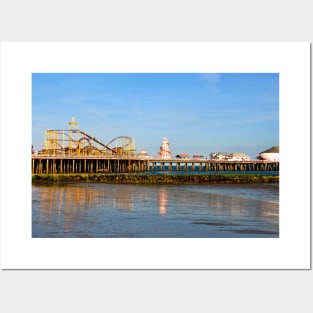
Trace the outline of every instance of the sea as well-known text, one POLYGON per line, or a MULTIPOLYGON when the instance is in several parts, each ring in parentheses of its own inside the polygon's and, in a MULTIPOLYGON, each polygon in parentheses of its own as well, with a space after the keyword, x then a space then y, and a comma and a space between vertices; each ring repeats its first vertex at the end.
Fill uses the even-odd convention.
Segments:
POLYGON ((32 238, 39 238, 279 238, 279 183, 245 184, 223 184, 183 185, 143 185, 69 182, 50 185, 32 184, 32 238))

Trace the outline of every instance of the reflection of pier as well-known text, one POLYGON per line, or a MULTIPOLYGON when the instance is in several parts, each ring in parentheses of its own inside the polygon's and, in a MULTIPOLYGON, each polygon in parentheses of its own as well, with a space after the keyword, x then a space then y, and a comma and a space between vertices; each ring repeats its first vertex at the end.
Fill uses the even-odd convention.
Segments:
POLYGON ((106 206, 115 209, 132 211, 134 206, 134 194, 125 192, 121 188, 116 190, 111 190, 109 193, 95 189, 87 188, 79 186, 65 186, 57 187, 41 187, 40 202, 40 209, 41 213, 46 215, 61 214, 64 209, 65 218, 68 213, 70 216, 79 215, 86 210, 94 209, 106 206))
POLYGON ((171 172, 178 171, 266 171, 279 171, 279 162, 254 160, 256 161, 233 161, 183 159, 146 159, 138 157, 116 156, 107 157, 91 156, 72 156, 34 155, 32 157, 32 174, 77 173, 121 173, 167 171, 171 172))
POLYGON ((160 215, 164 215, 167 214, 167 208, 168 196, 167 191, 161 188, 159 191, 158 199, 159 201, 159 211, 160 215))

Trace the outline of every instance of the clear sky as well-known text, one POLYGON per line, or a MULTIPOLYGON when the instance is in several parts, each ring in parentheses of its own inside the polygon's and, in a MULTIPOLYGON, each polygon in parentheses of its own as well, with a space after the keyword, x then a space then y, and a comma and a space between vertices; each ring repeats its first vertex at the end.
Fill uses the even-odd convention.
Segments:
POLYGON ((178 153, 201 154, 208 157, 211 152, 239 152, 248 154, 253 160, 262 151, 274 145, 279 145, 279 73, 236 73, 232 74, 178 73, 139 73, 73 74, 33 73, 32 78, 32 137, 34 148, 39 150, 44 144, 44 131, 48 129, 68 129, 68 123, 73 115, 78 122, 78 128, 106 143, 119 136, 135 137, 137 152, 144 148, 151 156, 157 156, 163 137, 168 137, 173 157, 178 153))

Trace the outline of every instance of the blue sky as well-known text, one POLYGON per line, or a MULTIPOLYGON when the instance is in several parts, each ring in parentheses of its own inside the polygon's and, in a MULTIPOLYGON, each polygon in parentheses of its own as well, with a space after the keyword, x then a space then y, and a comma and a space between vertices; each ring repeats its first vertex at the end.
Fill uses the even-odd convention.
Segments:
POLYGON ((279 73, 240 73, 224 74, 186 73, 137 73, 75 74, 33 73, 32 78, 32 137, 34 148, 39 150, 44 144, 44 131, 48 129, 66 129, 73 115, 78 122, 80 129, 106 143, 119 136, 130 136, 135 138, 137 151, 145 148, 151 156, 157 156, 163 137, 168 137, 173 156, 179 153, 200 154, 207 156, 212 152, 218 151, 247 153, 253 159, 262 151, 274 145, 279 145, 279 73))

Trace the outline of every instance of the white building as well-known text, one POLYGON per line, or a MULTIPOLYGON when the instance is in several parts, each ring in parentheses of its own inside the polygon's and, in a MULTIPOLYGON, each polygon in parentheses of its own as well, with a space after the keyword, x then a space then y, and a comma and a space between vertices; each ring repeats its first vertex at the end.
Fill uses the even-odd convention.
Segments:
POLYGON ((232 153, 228 155, 228 160, 231 161, 250 161, 250 156, 246 154, 242 153, 232 153))
POLYGON ((279 146, 274 146, 264 151, 259 153, 258 159, 262 160, 271 161, 279 161, 280 159, 279 150, 279 146))
POLYGON ((147 152, 145 149, 140 150, 142 151, 137 155, 139 158, 145 159, 149 159, 152 158, 147 152))
POLYGON ((250 161, 250 156, 246 154, 242 153, 235 153, 217 152, 213 152, 215 153, 211 153, 210 156, 212 160, 217 160, 234 161, 250 161))

